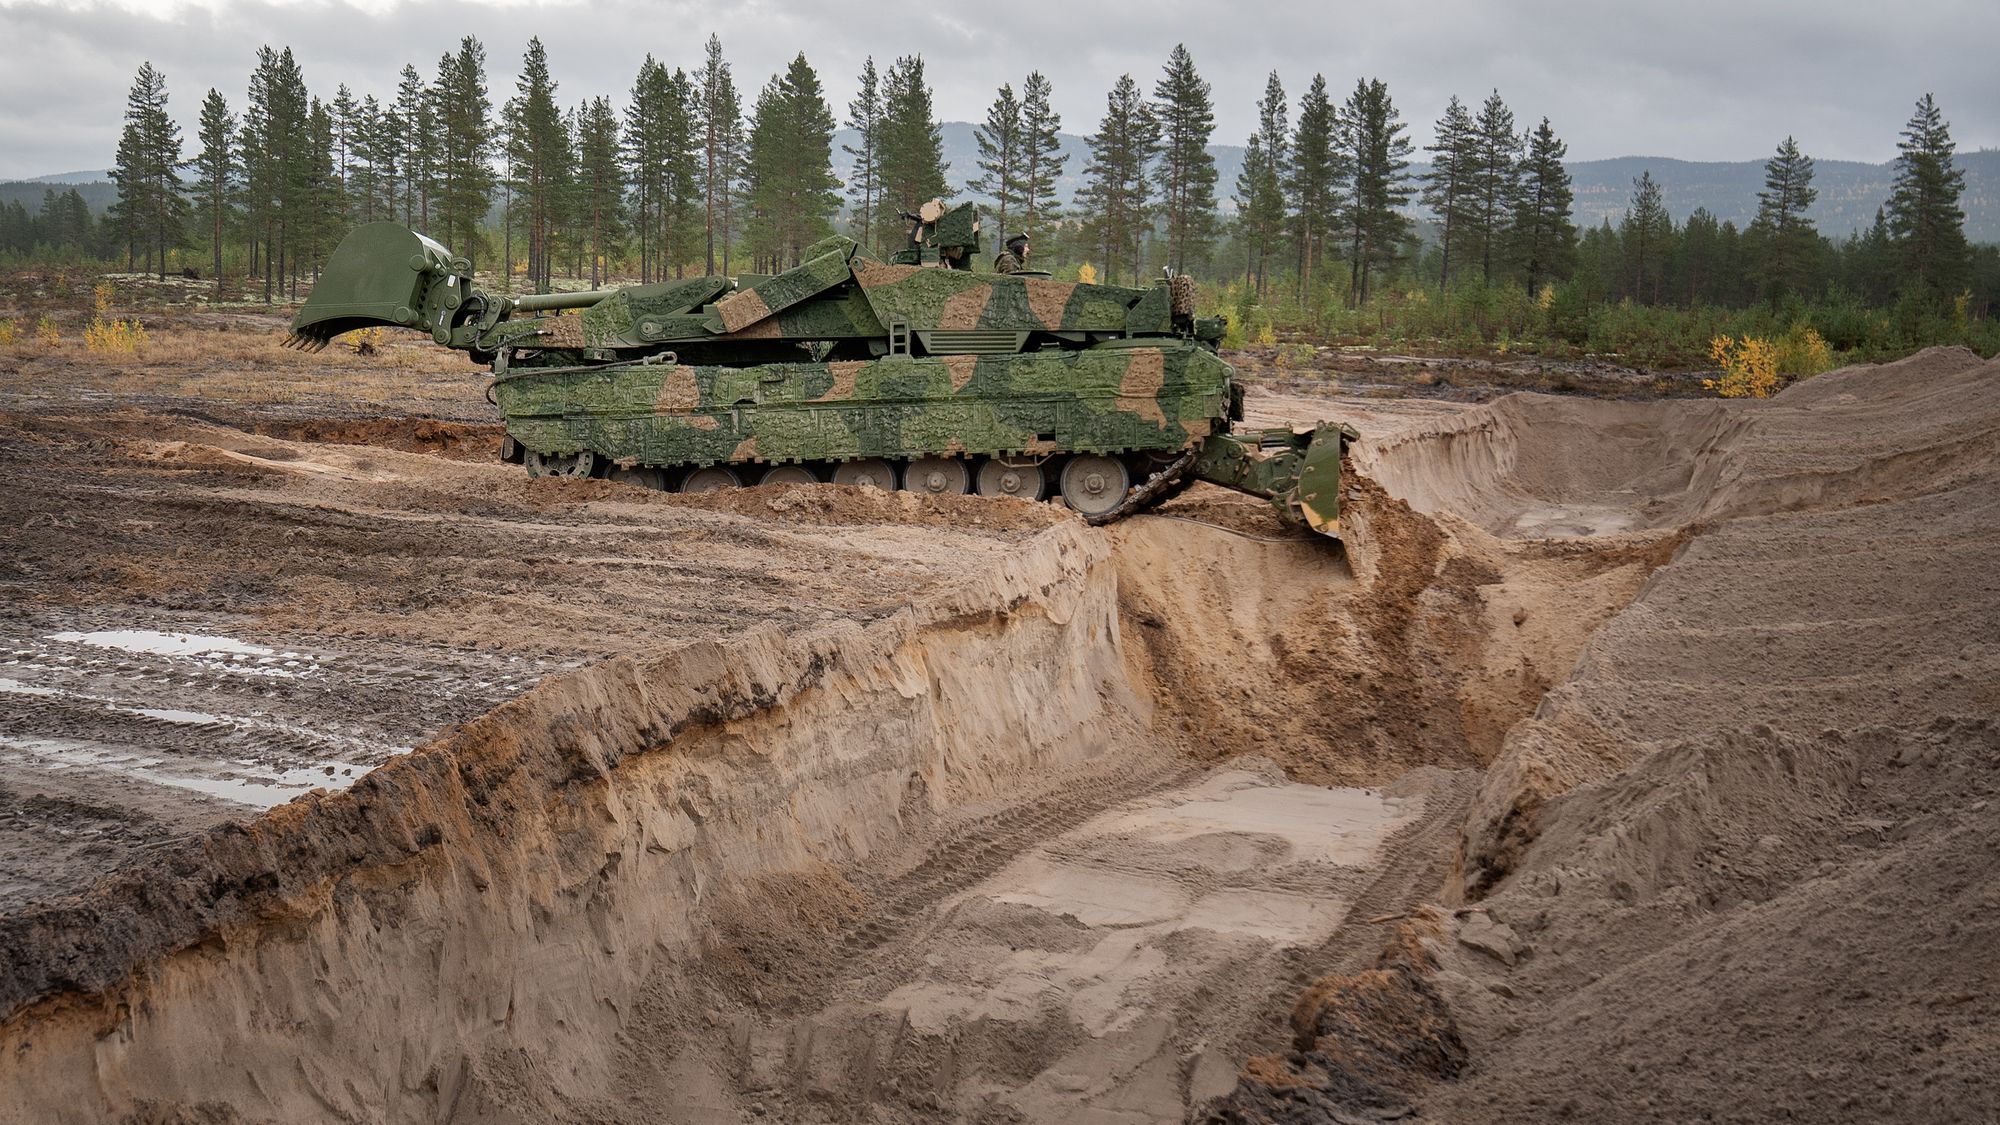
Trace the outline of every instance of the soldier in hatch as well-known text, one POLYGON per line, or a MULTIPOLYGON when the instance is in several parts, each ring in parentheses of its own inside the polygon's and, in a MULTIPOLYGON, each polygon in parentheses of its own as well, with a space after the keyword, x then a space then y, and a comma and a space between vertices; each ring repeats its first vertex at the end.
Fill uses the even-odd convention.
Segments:
POLYGON ((1009 274, 1026 270, 1029 257, 1029 236, 1025 233, 1017 233, 1006 239, 1004 251, 995 258, 994 271, 1001 274, 1009 274))

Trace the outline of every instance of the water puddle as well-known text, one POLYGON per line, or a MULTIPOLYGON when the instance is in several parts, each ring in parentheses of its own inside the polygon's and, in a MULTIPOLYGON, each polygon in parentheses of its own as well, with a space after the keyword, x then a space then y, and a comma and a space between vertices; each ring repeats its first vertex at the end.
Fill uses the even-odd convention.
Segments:
POLYGON ((43 696, 55 696, 64 694, 56 689, 23 683, 12 679, 0 677, 0 693, 43 696))
MULTIPOLYGON (((139 654, 193 659, 205 669, 257 676, 300 677, 319 672, 318 661, 305 653, 278 650, 228 637, 138 629, 119 629, 82 632, 60 632, 48 635, 47 640, 139 654)), ((72 658, 58 654, 57 659, 66 661, 72 658)))
POLYGON ((278 768, 248 760, 231 761, 172 758, 113 748, 86 741, 56 738, 19 738, 0 734, 0 753, 21 763, 52 770, 98 770, 152 784, 193 791, 260 810, 275 807, 316 788, 336 791, 344 789, 373 767, 345 761, 321 761, 298 767, 278 768))

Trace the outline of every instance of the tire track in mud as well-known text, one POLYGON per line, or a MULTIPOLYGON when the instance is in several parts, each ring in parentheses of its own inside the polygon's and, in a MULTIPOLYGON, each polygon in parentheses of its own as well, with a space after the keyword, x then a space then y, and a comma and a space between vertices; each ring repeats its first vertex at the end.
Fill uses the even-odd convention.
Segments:
POLYGON ((998 872, 1014 859, 1124 802, 1189 782, 1208 768, 1195 762, 1163 759, 1155 763, 1119 763, 1119 767, 1084 775, 1081 779, 1042 790, 1036 797, 994 813, 951 824, 924 846, 923 858, 905 874, 859 886, 875 902, 869 920, 844 935, 839 946, 842 956, 850 960, 870 954, 900 938, 918 938, 922 933, 905 931, 951 897, 998 872))
MULTIPOLYGON (((866 915, 830 941, 819 977, 775 1004, 769 994, 728 1020, 715 1060, 733 1095, 781 1120, 815 1121, 948 1119, 984 1096, 982 1113, 996 1120, 1035 1119, 1049 1097, 1078 1099, 1078 1109, 1094 1095, 1049 1093, 1049 1084, 1098 1052, 1118 1075, 1106 1081, 1137 1096, 1177 1101, 1191 1113, 1223 1091, 1244 1059, 1288 1044, 1287 1018, 1297 994, 1314 978, 1371 964, 1387 935, 1369 920, 1434 899, 1449 870, 1458 828, 1478 778, 1474 771, 1430 770, 1392 786, 1390 796, 1421 803, 1414 816, 1382 841, 1364 865, 1289 860, 1282 844, 1264 860, 1277 866, 1246 877, 1136 860, 1128 872, 1113 841, 1136 841, 1123 827, 1077 842, 1089 823, 1122 810, 1143 809, 1158 794, 1197 791, 1219 768, 1167 752, 1149 759, 1128 758, 1044 786, 1018 803, 912 829, 922 842, 904 849, 905 864, 874 878, 848 876, 865 901, 866 915), (1346 901, 1345 915, 1316 945, 1289 950, 1211 934, 1188 948, 1167 937, 1162 948, 1236 967, 1239 972, 1204 983, 1185 982, 1171 969, 1119 1002, 1147 1011, 1137 1024, 1087 1029, 1053 992, 1009 1016, 974 1008, 953 1017, 913 999, 927 989, 992 988, 990 977, 960 978, 963 965, 999 964, 973 943, 998 937, 1001 957, 1012 938, 987 929, 993 904, 964 896, 1040 849, 1055 863, 1184 886, 1193 899, 1234 889, 1346 901), (1162 1028, 1163 1043, 1134 1046, 1148 1027, 1162 1028), (1245 942, 1222 954, 1215 943, 1245 942)), ((1047 931, 1017 931, 1028 960, 1074 957, 1121 932, 1146 933, 1156 920, 1084 921, 1069 917, 1078 947, 1041 945, 1047 931)), ((1072 969, 1004 969, 1054 974, 1046 988, 1108 970, 1080 959, 1072 969)))

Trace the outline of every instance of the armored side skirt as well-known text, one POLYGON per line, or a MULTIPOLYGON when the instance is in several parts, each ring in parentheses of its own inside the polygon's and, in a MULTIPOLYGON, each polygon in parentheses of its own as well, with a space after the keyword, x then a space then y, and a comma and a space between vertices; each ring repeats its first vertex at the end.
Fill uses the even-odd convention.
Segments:
POLYGON ((619 464, 665 466, 915 457, 927 455, 1097 453, 1181 449, 1227 428, 1231 371, 1216 355, 1198 345, 1111 347, 998 355, 964 355, 732 367, 636 363, 592 370, 515 368, 498 377, 493 390, 511 436, 524 448, 545 455, 590 451, 619 464))

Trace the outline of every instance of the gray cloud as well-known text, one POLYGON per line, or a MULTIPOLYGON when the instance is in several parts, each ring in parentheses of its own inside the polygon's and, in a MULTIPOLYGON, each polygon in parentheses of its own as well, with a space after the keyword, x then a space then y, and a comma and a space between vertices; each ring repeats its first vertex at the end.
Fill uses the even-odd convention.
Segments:
POLYGON ((430 75, 438 57, 469 32, 485 42, 495 102, 510 94, 520 52, 530 34, 544 39, 565 100, 624 93, 645 53, 692 69, 710 32, 720 33, 746 99, 796 51, 805 50, 842 114, 864 56, 924 55, 943 119, 980 120, 996 86, 1038 68, 1051 77, 1067 131, 1092 132, 1111 81, 1128 70, 1149 86, 1175 42, 1186 42, 1216 92, 1219 143, 1242 143, 1267 72, 1277 69, 1294 101, 1316 71, 1341 95, 1361 76, 1384 78, 1420 145, 1451 93, 1475 102, 1496 86, 1524 124, 1547 115, 1579 159, 1638 154, 1714 160, 1762 158, 1788 133, 1820 159, 1886 160, 1918 94, 1936 93, 1963 149, 2000 145, 2000 76, 1982 46, 2000 40, 2000 5, 1968 0, 1911 0, 1894 9, 1847 0, 1812 5, 1709 0, 1650 6, 1547 0, 1446 0, 1395 7, 1260 0, 1228 5, 1177 0, 1108 4, 1024 0, 1003 6, 839 5, 781 0, 654 4, 620 0, 481 6, 447 0, 407 0, 378 15, 344 3, 223 0, 162 15, 99 4, 0 1, 0 37, 10 60, 0 71, 0 179, 105 165, 115 148, 124 93, 139 62, 149 59, 167 74, 174 108, 190 135, 202 94, 215 86, 237 107, 258 45, 292 45, 316 94, 345 82, 359 94, 388 95, 404 62, 430 75))

